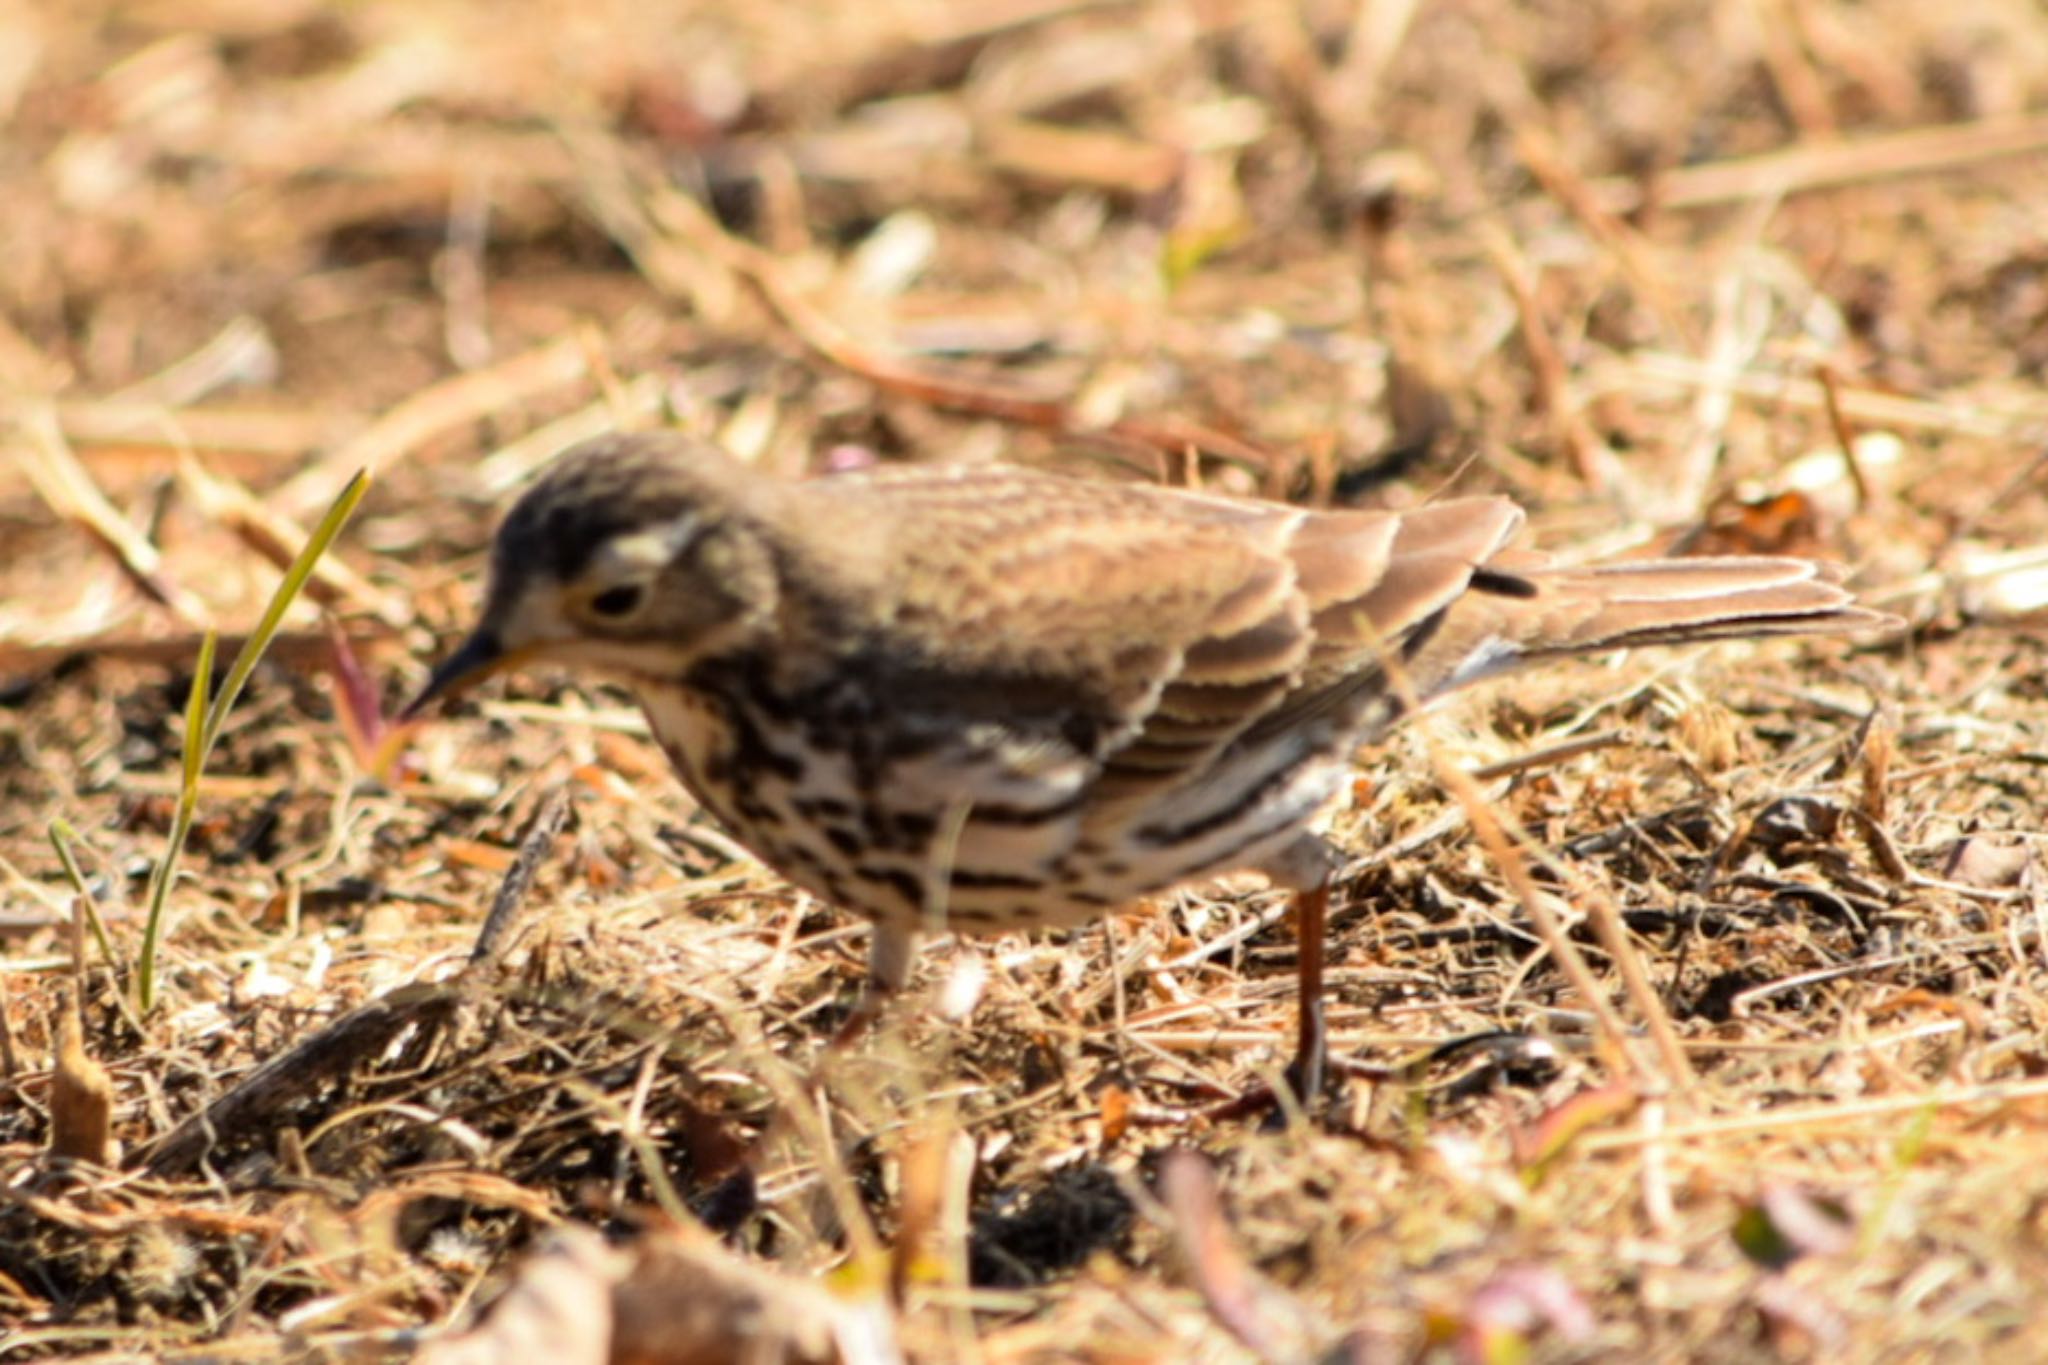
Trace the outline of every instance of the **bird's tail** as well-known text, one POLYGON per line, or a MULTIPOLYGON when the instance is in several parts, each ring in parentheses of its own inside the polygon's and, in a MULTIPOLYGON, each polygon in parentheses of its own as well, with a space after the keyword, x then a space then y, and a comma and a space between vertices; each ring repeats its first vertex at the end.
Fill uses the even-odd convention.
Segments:
POLYGON ((1539 563, 1520 570, 1510 568, 1505 554, 1481 571, 1482 578, 1498 577, 1505 596, 1519 599, 1506 613, 1509 634, 1524 659, 1635 646, 1775 635, 1828 633, 1885 628, 1897 624, 1893 617, 1857 604, 1834 566, 1793 558, 1737 557, 1628 561, 1580 567, 1562 567, 1539 563))

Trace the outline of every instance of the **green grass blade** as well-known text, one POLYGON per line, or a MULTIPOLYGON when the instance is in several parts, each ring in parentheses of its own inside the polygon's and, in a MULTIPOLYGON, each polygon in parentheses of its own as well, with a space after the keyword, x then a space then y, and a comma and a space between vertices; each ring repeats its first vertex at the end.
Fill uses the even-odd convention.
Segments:
POLYGON ((207 714, 200 763, 202 768, 227 714, 277 632, 288 610, 312 575, 318 561, 349 520, 369 485, 368 470, 360 470, 341 491, 281 580, 267 608, 243 644, 207 714))
POLYGON ((203 637, 187 702, 184 731, 181 748, 182 776, 180 792, 181 799, 196 792, 207 748, 206 729, 211 681, 218 641, 215 632, 209 629, 203 637))
POLYGON ((75 829, 60 816, 51 820, 47 830, 48 838, 81 905, 89 928, 105 961, 118 976, 120 965, 115 955, 95 898, 91 892, 73 853, 73 847, 80 839, 75 829))
POLYGON ((359 471, 336 499, 283 576, 263 614, 237 654, 218 693, 208 698, 216 641, 210 631, 203 641, 193 689, 188 701, 181 790, 165 853, 153 872, 142 943, 137 962, 137 999, 144 1014, 154 1006, 156 991, 156 960, 169 891, 195 816, 205 765, 228 713, 320 559, 347 522, 369 486, 368 471, 359 471))
POLYGON ((151 872, 143 934, 137 965, 137 1004, 144 1015, 154 1006, 156 983, 156 958, 169 891, 193 821, 206 748, 204 733, 208 696, 217 648, 217 636, 210 628, 202 638, 187 703, 181 750, 181 787, 165 852, 151 872))

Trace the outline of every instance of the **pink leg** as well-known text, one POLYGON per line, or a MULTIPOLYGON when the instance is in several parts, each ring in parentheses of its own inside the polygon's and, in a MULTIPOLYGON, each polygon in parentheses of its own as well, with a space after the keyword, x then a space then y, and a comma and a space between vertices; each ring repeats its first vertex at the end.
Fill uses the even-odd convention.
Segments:
POLYGON ((1324 992, 1325 938, 1330 887, 1326 879, 1315 886, 1297 891, 1294 896, 1298 961, 1298 995, 1299 1027, 1297 1053, 1288 1071, 1288 1082, 1305 1107, 1312 1107, 1323 1091, 1327 1069, 1327 1045, 1324 992))

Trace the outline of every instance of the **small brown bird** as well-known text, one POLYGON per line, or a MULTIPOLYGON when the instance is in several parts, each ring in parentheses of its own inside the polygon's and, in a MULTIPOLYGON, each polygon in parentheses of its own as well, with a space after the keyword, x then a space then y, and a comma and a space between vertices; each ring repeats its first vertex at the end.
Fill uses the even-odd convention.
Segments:
POLYGON ((603 669, 632 687, 685 786, 741 842, 797 886, 873 922, 869 989, 848 1028, 857 1030, 906 978, 919 930, 1001 931, 1077 924, 1173 887, 1237 869, 1259 868, 1298 894, 1302 1028, 1292 1081, 1304 1096, 1321 1087, 1323 919, 1334 855, 1307 826, 1344 784, 1353 748, 1401 718, 1410 704, 1544 658, 1633 645, 1873 627, 1888 619, 1855 605, 1828 569, 1796 558, 1709 558, 1570 568, 1506 546, 1524 514, 1504 498, 1469 498, 1405 512, 1324 511, 1003 467, 907 467, 793 483, 771 480, 706 445, 671 433, 605 437, 568 452, 514 507, 495 538, 487 600, 477 629, 434 673, 408 714, 489 674, 530 660, 603 669))

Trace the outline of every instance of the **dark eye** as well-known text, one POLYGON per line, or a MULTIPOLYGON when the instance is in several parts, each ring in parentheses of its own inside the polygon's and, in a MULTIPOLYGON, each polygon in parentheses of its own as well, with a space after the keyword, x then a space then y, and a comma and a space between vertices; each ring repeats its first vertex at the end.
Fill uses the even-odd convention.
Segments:
POLYGON ((603 617, 617 619, 629 616, 640 607, 645 591, 640 585, 628 584, 609 588, 593 596, 589 602, 589 609, 593 614, 603 617))

